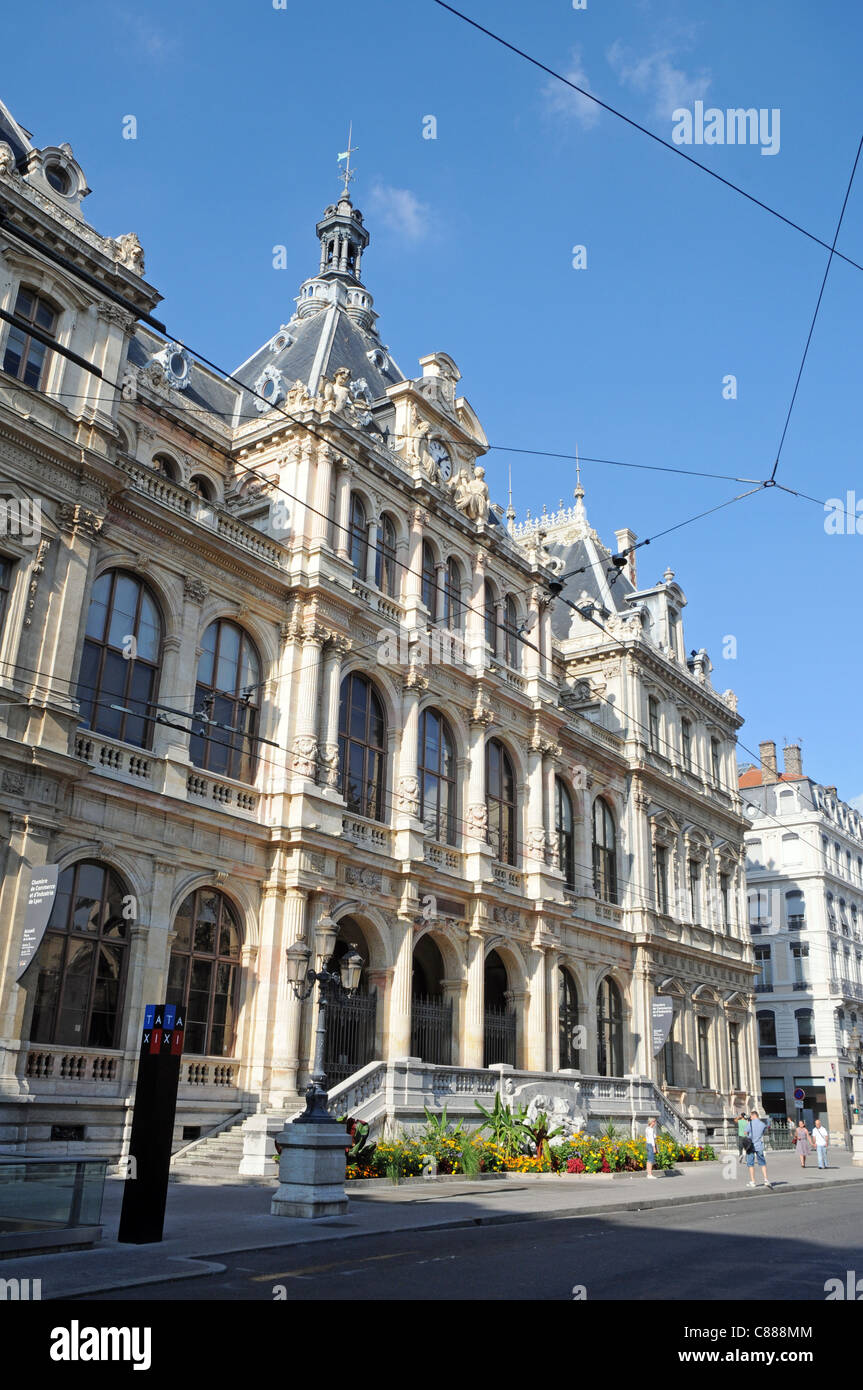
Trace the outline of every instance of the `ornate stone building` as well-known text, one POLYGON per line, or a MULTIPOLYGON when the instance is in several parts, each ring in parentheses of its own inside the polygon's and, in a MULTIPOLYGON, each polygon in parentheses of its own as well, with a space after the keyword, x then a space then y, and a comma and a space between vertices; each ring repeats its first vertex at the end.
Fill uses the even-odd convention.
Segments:
POLYGON ((672 574, 639 589, 631 531, 618 532, 615 558, 589 526, 580 484, 574 506, 523 524, 491 503, 481 463, 488 443, 449 355, 432 352, 406 377, 378 335, 373 301, 359 274, 369 235, 346 190, 318 222, 319 269, 301 285, 294 312, 230 378, 209 369, 161 327, 137 237, 103 238, 82 217, 85 177, 67 145, 40 150, 0 106, 0 766, 0 1148, 9 1151, 86 1143, 117 1153, 132 1097, 143 1005, 165 998, 187 1009, 177 1139, 251 1112, 292 1110, 309 1075, 315 1007, 297 1002, 286 984, 285 951, 327 916, 365 961, 360 993, 332 1012, 327 1073, 344 1084, 367 1064, 416 1057, 433 1070, 429 1101, 449 1086, 466 1094, 495 1062, 535 1075, 576 1077, 590 1112, 660 1110, 692 1132, 715 1131, 758 1090, 752 955, 743 919, 742 823, 735 771, 736 700, 713 690, 707 653, 685 657, 682 593, 672 574), (15 982, 31 870, 58 865, 58 892, 37 958, 15 982), (671 1040, 654 1056, 651 1019, 656 994, 674 1000, 671 1040))

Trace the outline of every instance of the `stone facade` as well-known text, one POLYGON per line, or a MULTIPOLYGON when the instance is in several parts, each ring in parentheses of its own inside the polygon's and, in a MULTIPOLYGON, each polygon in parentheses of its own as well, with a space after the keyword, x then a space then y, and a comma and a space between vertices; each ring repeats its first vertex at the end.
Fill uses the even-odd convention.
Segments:
POLYGON ((295 1108, 310 1071, 316 1009, 289 991, 284 953, 327 916, 366 962, 360 997, 337 1015, 328 1066, 338 1080, 372 1060, 410 1057, 475 1069, 500 1061, 526 1071, 653 1078, 684 1117, 712 1131, 758 1093, 752 954, 743 916, 742 820, 735 776, 736 701, 713 690, 707 653, 686 659, 681 615, 686 599, 670 570, 656 586, 637 589, 632 532, 618 532, 615 560, 588 523, 580 484, 572 507, 520 524, 492 503, 481 464, 488 442, 446 353, 423 357, 417 378, 405 378, 377 334, 372 297, 358 277, 368 233, 346 194, 319 222, 320 272, 302 284, 295 314, 228 380, 160 331, 137 237, 103 238, 82 219, 83 176, 69 154, 40 152, 0 107, 0 185, 9 210, 0 238, 0 306, 18 319, 0 326, 0 499, 5 499, 0 626, 0 1150, 118 1149, 129 1115, 143 1005, 169 997, 188 1010, 177 1139, 241 1113, 295 1108), (19 985, 14 978, 31 869, 58 864, 61 888, 40 954, 19 985), (673 1043, 653 1056, 650 1008, 658 992, 674 998, 673 1043), (49 328, 46 354, 27 330, 38 305, 49 328))
POLYGON ((774 743, 760 744, 761 768, 745 768, 739 781, 749 828, 746 833, 748 916, 759 974, 756 982, 762 1092, 767 1112, 786 1117, 823 1118, 834 1142, 848 1145, 850 1127, 858 1122, 860 1102, 857 1068, 863 1024, 863 815, 839 799, 835 787, 823 787, 803 772, 799 746, 785 748, 785 771, 779 774, 774 743), (797 1088, 806 1093, 799 1111, 793 1095, 797 1088))

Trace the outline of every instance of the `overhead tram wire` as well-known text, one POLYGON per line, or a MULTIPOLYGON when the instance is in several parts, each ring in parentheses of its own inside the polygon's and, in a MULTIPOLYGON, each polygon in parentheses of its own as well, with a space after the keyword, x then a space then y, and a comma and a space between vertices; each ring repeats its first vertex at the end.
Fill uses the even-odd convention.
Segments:
POLYGON ((833 258, 836 253, 835 249, 850 195, 863 144, 863 136, 861 136, 857 149, 830 251, 821 284, 789 406, 786 415, 770 481, 774 481, 801 380, 833 258))
POLYGON ((821 238, 701 162, 639 123, 531 55, 442 0, 432 0, 440 7, 553 78, 562 83, 666 149, 700 170, 825 249, 832 250, 836 256, 859 270, 863 270, 863 265, 833 248, 821 238))

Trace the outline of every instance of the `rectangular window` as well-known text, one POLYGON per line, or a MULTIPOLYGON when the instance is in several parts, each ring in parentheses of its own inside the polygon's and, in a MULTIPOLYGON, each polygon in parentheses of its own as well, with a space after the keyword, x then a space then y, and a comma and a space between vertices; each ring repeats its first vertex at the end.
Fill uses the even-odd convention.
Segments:
POLYGON ((710 1020, 705 1016, 698 1016, 697 1022, 698 1068, 703 1088, 710 1088, 711 1083, 710 1072, 709 1040, 710 1026, 710 1020))
POLYGON ((740 1069, 739 1036, 740 1025, 736 1023, 729 1023, 729 1032, 730 1072, 731 1088, 738 1092, 741 1088, 740 1081, 740 1069))
POLYGON ((756 946, 755 951, 755 963, 759 970, 755 986, 757 992, 771 992, 773 988, 771 947, 767 946, 756 946))
POLYGON ((649 696, 648 704, 649 747, 652 752, 660 753, 660 726, 659 701, 655 696, 649 696))
POLYGON ((657 909, 660 913, 668 914, 668 850, 666 846, 656 845, 655 850, 656 893, 657 909))
POLYGON ((807 962, 809 954, 809 944, 795 944, 791 948, 793 964, 793 976, 795 988, 805 988, 808 983, 807 973, 808 969, 807 962))
POLYGON ((682 752, 684 767, 691 772, 692 769, 692 727, 690 721, 686 719, 682 719, 681 724, 681 732, 682 752))
POLYGON ((57 322, 57 313, 51 306, 32 291, 22 286, 18 291, 14 312, 23 323, 19 326, 11 325, 7 338, 3 361, 3 371, 37 390, 42 382, 45 367, 50 355, 49 348, 38 335, 53 336, 57 322))

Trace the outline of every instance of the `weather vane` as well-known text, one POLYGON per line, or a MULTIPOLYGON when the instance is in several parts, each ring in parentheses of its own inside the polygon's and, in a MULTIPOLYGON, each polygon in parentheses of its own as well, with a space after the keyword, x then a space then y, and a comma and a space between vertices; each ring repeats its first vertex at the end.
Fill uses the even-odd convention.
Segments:
POLYGON ((352 147, 352 121, 349 126, 349 132, 348 147, 346 151, 339 153, 338 158, 339 165, 343 160, 347 161, 344 172, 340 168, 339 175, 344 180, 343 196, 347 196, 349 183, 355 176, 355 172, 351 170, 350 163, 351 155, 357 152, 358 147, 352 147))

